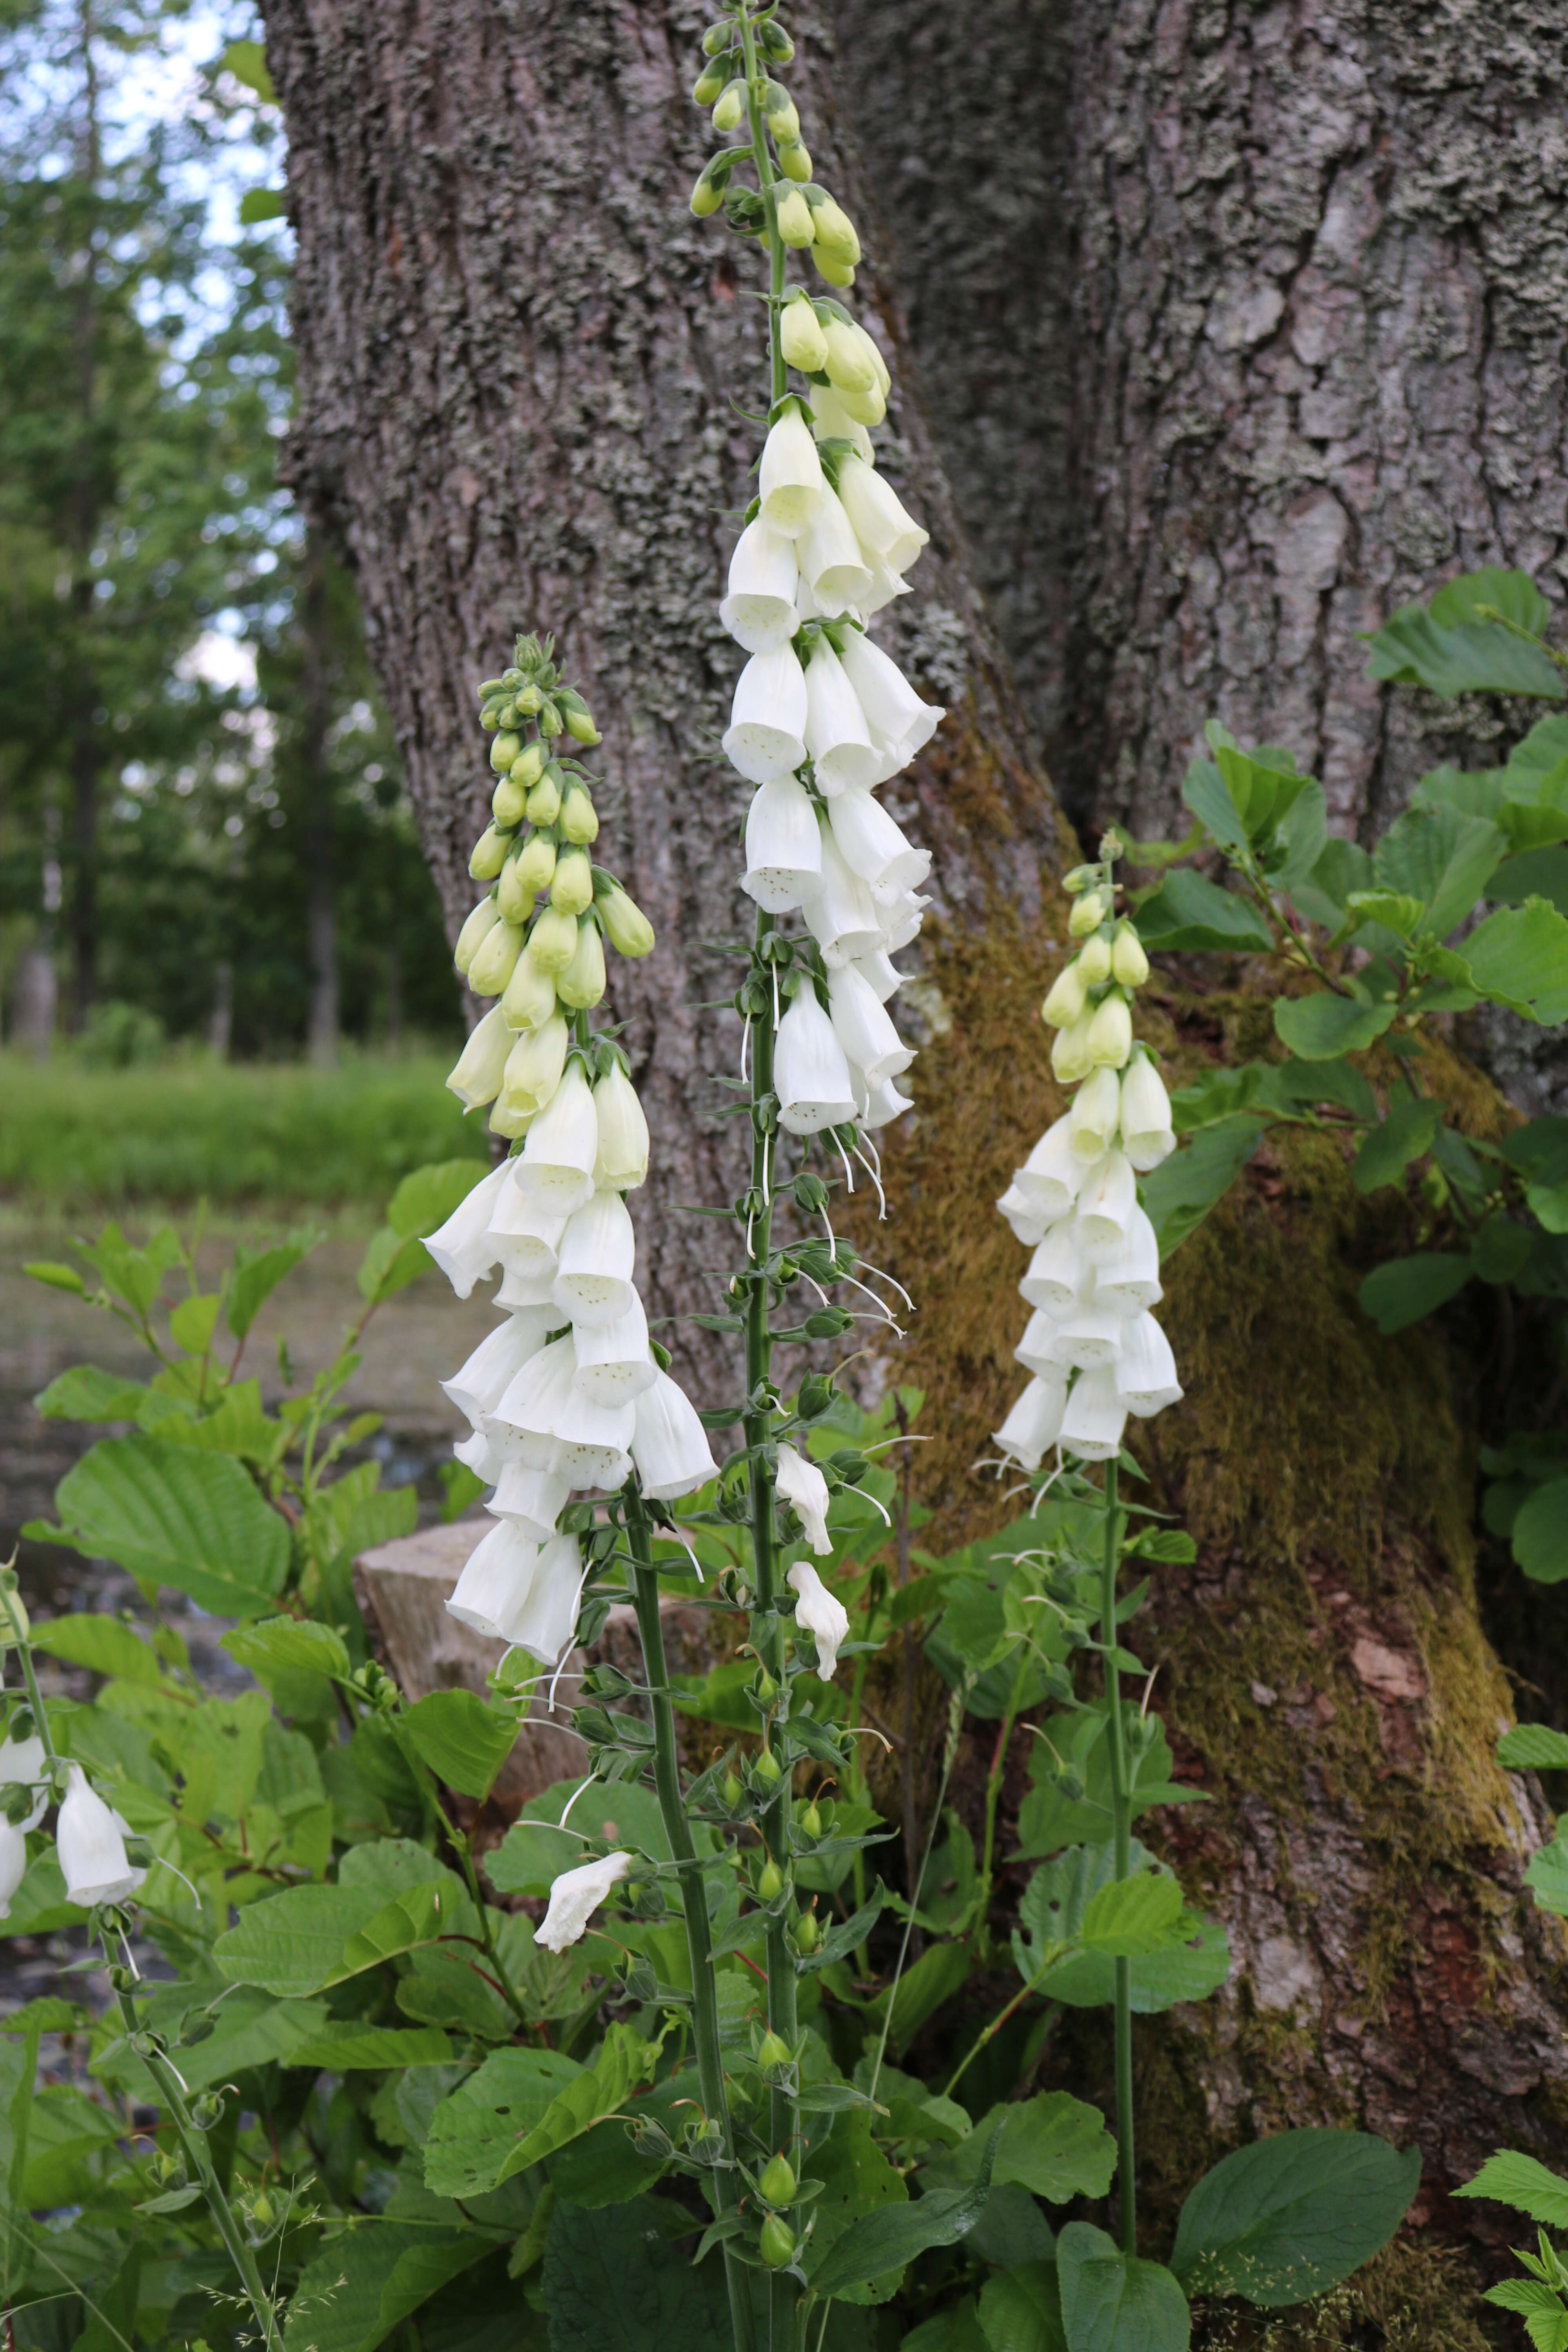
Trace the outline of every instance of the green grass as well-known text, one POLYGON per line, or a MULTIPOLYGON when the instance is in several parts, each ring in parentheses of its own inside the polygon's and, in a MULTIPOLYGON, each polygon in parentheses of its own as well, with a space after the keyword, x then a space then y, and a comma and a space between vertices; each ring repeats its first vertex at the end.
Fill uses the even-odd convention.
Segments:
POLYGON ((396 1059, 353 1055, 331 1072, 288 1065, 220 1065, 197 1057, 118 1070, 94 1069, 63 1052, 41 1065, 9 1051, 0 1055, 0 1199, 20 1210, 114 1211, 142 1202, 181 1207, 205 1197, 216 1207, 300 1204, 380 1209, 401 1176, 427 1161, 486 1154, 485 1130, 478 1114, 467 1122, 444 1082, 450 1057, 420 1055, 396 1059))

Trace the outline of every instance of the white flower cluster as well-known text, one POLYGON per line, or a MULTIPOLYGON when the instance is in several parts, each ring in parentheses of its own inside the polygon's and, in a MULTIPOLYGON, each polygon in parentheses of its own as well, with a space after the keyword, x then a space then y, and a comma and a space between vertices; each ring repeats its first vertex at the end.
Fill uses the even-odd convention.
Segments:
MULTIPOLYGON (((131 1863, 124 1842, 129 1831, 126 1822, 91 1787, 79 1763, 66 1765, 66 1792, 59 1805, 55 1832, 57 1855, 68 1900, 84 1907, 123 1901, 141 1888, 147 1873, 131 1863)), ((51 1798, 43 1740, 36 1734, 21 1738, 8 1737, 0 1746, 0 1790, 24 1786, 33 1792, 30 1807, 16 1822, 0 1817, 0 1919, 9 1916, 10 1905, 27 1868, 26 1833, 41 1822, 51 1798)))
POLYGON ((1018 1288, 1034 1312, 1016 1355, 1033 1376, 994 1436, 1004 1453, 1032 1472, 1049 1448, 1059 1444, 1084 1460, 1110 1460, 1119 1453, 1127 1415, 1147 1418, 1181 1397, 1172 1349, 1151 1311, 1162 1296, 1155 1231, 1137 1199, 1136 1172, 1152 1170, 1175 1147, 1168 1097, 1152 1062, 1133 1039, 1130 997, 1148 973, 1148 961, 1131 925, 1112 923, 1113 888, 1106 867, 1076 870, 1067 886, 1080 885, 1070 926, 1083 945, 1047 997, 1042 1017, 1058 1031, 1052 1059, 1059 1078, 1082 1081, 1068 1110, 1037 1143, 996 1205, 1034 1256, 1018 1288))
MULTIPOLYGON (((828 973, 826 1009, 810 984, 798 987, 779 1024, 773 1072, 782 1127, 799 1135, 853 1121, 879 1129, 910 1106, 895 1083, 914 1059, 885 1008, 902 980, 890 957, 918 934, 931 856, 911 844, 873 795, 926 744, 945 713, 920 699, 893 661, 865 635, 865 620, 907 587, 902 576, 928 540, 879 476, 861 416, 880 420, 888 381, 880 352, 860 327, 837 315, 826 331, 860 354, 868 393, 812 385, 809 406, 793 395, 770 429, 761 462, 759 509, 734 549, 721 619, 751 656, 738 681, 723 749, 740 773, 758 787, 747 815, 743 889, 768 912, 802 911, 828 973)), ((791 355, 790 321, 816 316, 813 304, 800 293, 784 310, 785 356, 791 355)), ((824 364, 795 335, 794 365, 824 364)))

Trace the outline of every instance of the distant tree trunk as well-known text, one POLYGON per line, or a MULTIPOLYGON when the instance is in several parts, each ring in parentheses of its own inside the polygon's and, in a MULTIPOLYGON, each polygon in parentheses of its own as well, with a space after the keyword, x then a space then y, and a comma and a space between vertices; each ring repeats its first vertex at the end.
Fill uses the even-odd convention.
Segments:
MULTIPOLYGON (((737 659, 714 615, 756 434, 730 409, 760 385, 755 255, 685 209, 706 144, 686 97, 700 17, 683 0, 267 0, 268 57, 289 130, 300 405, 290 460, 298 494, 348 551, 449 928, 472 900, 465 863, 489 794, 472 691, 521 625, 553 628, 605 731, 606 852, 657 923, 658 952, 616 974, 616 999, 657 1142, 654 1178, 637 1202, 655 1303, 662 1311, 712 1303, 713 1230, 670 1209, 733 1192, 739 1157, 704 1076, 739 1058, 730 1018, 697 1009, 734 984, 714 946, 746 917, 734 883, 744 790, 713 755, 737 659)), ((1142 2037, 1171 2195, 1215 2147, 1284 2120, 1373 2120, 1426 2152, 1433 2202, 1497 2141, 1562 2153, 1550 2116, 1566 2078, 1559 1939, 1521 1897, 1521 1855, 1540 1832, 1539 1799, 1488 1760, 1507 1689, 1479 1631, 1468 1567, 1464 1429, 1440 1350, 1381 1341, 1353 1312, 1354 1267, 1378 1240, 1342 1168, 1281 1155, 1174 1262, 1170 1320, 1191 1399, 1148 1433, 1150 1467, 1204 1548, 1196 1571, 1162 1583, 1152 1643, 1169 1667, 1173 1738, 1215 1803, 1167 1832, 1195 1894, 1228 1915, 1239 1965, 1222 2000, 1142 2037), (1314 1346, 1297 1348, 1303 1267, 1314 1346)), ((912 285, 933 399, 983 550, 1044 718, 1067 706, 1077 614, 1112 614, 1142 665, 1138 697, 1098 652, 1117 750, 1081 774, 1082 804, 1108 772, 1142 824, 1168 816, 1183 703, 1254 691, 1296 640, 1206 631, 1189 688, 1180 649, 1153 625, 1166 494, 1141 441, 1130 488, 1116 472, 1110 418, 1068 409, 1111 392, 1114 355, 1153 348, 1112 268, 1080 264, 1109 357, 1061 352, 1029 307, 1052 292, 1066 221, 1110 236, 1087 195, 1093 144, 1053 146, 1075 184, 1030 160, 1037 110, 1076 77, 1077 107, 1125 105, 1123 209, 1161 184, 1173 117, 1116 98, 1136 58, 1183 59, 1189 17, 1163 18, 1152 51, 1111 43, 1109 0, 1048 35, 1024 0, 942 17, 931 0, 835 10, 854 81, 827 86, 823 12, 792 6, 802 106, 819 173, 869 220, 874 189, 919 257, 912 285), (1059 421, 1026 436, 1037 389, 1059 421), (1097 502, 1066 492, 1100 465, 1097 502)), ((990 1204, 1055 1107, 1035 1008, 1060 951, 1065 833, 1000 662, 911 367, 900 292, 876 236, 855 302, 889 341, 898 397, 885 464, 935 535, 889 641, 951 717, 892 804, 935 851, 940 918, 925 940, 918 1118, 889 1140, 892 1221, 877 1245, 921 1301, 907 1370, 927 1389, 921 1486, 943 1516, 926 1539, 996 1522, 997 1499, 968 1473, 1016 1379, 1018 1253, 990 1204)), ((1178 1068, 1246 1052, 1247 1008, 1167 986, 1152 1013, 1178 1068)), ((733 1393, 721 1356, 683 1331, 676 1368, 712 1402, 733 1393)), ((1203 462, 1215 491, 1254 463, 1211 436, 1203 462)), ((1157 240, 1129 217, 1127 270, 1157 240)))
POLYGON ((318 528, 309 530, 300 620, 302 712, 299 752, 308 876, 306 916, 310 987, 307 1038, 308 1059, 318 1067, 332 1067, 337 1058, 340 1025, 334 859, 333 780, 327 747, 333 709, 328 653, 331 620, 326 570, 328 553, 318 528))
MULTIPOLYGON (((74 867, 69 923, 74 961, 68 1025, 82 1029, 98 993, 98 845, 102 749, 98 680, 89 674, 73 678, 70 735, 71 837, 74 867)), ((89 208, 89 228, 78 275, 75 325, 79 444, 70 513, 70 542, 76 571, 70 592, 81 643, 89 646, 97 584, 91 567, 100 519, 101 491, 97 438, 99 346, 98 228, 89 208)), ((90 201, 97 194, 102 168, 96 29, 89 0, 81 0, 77 16, 77 59, 82 75, 81 110, 77 142, 77 170, 90 201)))

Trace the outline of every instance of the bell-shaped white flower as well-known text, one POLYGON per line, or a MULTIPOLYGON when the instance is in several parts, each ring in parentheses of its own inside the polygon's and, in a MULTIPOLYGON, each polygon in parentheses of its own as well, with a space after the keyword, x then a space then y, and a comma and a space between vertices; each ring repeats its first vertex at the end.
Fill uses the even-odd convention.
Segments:
POLYGON ((773 1076, 780 1125, 792 1134, 808 1134, 854 1118, 856 1105, 847 1061, 828 1015, 822 1009, 809 978, 802 983, 784 1014, 776 1035, 773 1076))
POLYGON ((1180 1400, 1183 1394, 1168 1338, 1152 1316, 1144 1312, 1130 1323, 1116 1368, 1117 1397, 1131 1414, 1145 1419, 1180 1400))
POLYGON ((577 1391, 598 1405, 614 1406, 628 1402, 654 1384, 658 1370, 651 1354, 645 1310, 637 1290, 629 1286, 629 1302, 624 1312, 612 1322, 589 1326, 575 1324, 573 1330, 577 1363, 573 1383, 577 1391))
POLYGON ((880 558, 893 573, 904 574, 929 541, 929 534, 913 521, 892 489, 874 469, 857 455, 841 459, 838 468, 838 497, 861 547, 880 558))
POLYGON ((702 1422, 678 1383, 661 1370, 650 1387, 637 1395, 634 1403, 634 1431, 631 1450, 644 1494, 654 1499, 669 1500, 689 1493, 718 1475, 702 1422))
POLYGON ((1041 1213, 1037 1203, 1028 1198, 1015 1181, 995 1203, 1000 1213, 1005 1218, 1018 1241, 1032 1251, 1043 1241, 1051 1222, 1041 1213))
POLYGON ((1018 1286, 1021 1295, 1031 1307, 1042 1308, 1058 1319, 1072 1310, 1077 1302, 1092 1295, 1093 1272, 1076 1218, 1057 1223, 1036 1249, 1029 1266, 1018 1286))
MULTIPOLYGON (((517 1266, 502 1265, 502 1279, 494 1297, 495 1305, 514 1314, 536 1307, 552 1306, 551 1294, 553 1279, 553 1268, 531 1273, 520 1270, 517 1266)), ((558 1314, 552 1312, 552 1323, 559 1321, 558 1314)))
POLYGON ((483 1424, 495 1455, 504 1462, 517 1461, 532 1469, 550 1470, 553 1465, 556 1443, 555 1424, 569 1402, 575 1369, 575 1350, 570 1333, 546 1346, 520 1370, 483 1424))
POLYGON ((9 1916, 11 1900, 20 1886, 27 1867, 27 1854, 25 1828, 0 1819, 0 1919, 9 1916))
POLYGON ((522 1535, 542 1545, 552 1538, 561 1511, 570 1498, 571 1489, 566 1481, 547 1471, 532 1469, 517 1461, 502 1465, 486 1509, 513 1524, 522 1535))
POLYGON ((468 1439, 454 1444, 452 1450, 454 1457, 470 1470, 482 1485, 494 1486, 502 1474, 503 1463, 492 1449, 487 1429, 482 1429, 472 1433, 468 1439))
POLYGON ((814 646, 805 674, 807 705, 805 740, 819 791, 830 797, 856 786, 868 787, 890 773, 884 753, 874 746, 858 699, 830 644, 823 637, 814 646))
POLYGON ((598 1151, 598 1123, 592 1092, 580 1060, 574 1057, 553 1096, 529 1129, 516 1179, 520 1187, 553 1213, 569 1216, 592 1198, 598 1151))
POLYGON ((489 1230, 495 1205, 509 1179, 509 1163, 502 1163, 474 1186, 441 1227, 422 1238, 432 1259, 448 1279, 458 1298, 468 1298, 478 1280, 487 1277, 498 1262, 498 1254, 489 1230))
POLYGON ((818 941, 828 967, 843 964, 885 947, 888 936, 881 913, 868 884, 847 865, 830 829, 821 833, 822 873, 820 889, 804 903, 805 924, 818 941))
POLYGON ((793 401, 769 430, 758 471, 762 518, 773 531, 790 539, 797 538, 811 523, 826 485, 813 435, 797 404, 793 401))
POLYGON ((897 598, 910 593, 908 583, 878 557, 871 561, 871 585, 860 602, 859 610, 861 619, 868 622, 879 611, 897 598))
POLYGON ((1120 1082, 1114 1070, 1105 1067, 1096 1068, 1076 1094, 1068 1118, 1073 1149, 1085 1162, 1098 1162, 1111 1147, 1117 1133, 1120 1116, 1120 1082))
POLYGON ((42 1738, 36 1734, 22 1739, 8 1737, 0 1746, 0 1789, 24 1784, 36 1790, 31 1810, 19 1825, 23 1832, 37 1827, 49 1802, 49 1790, 44 1780, 46 1760, 42 1738))
POLYGON ((1132 1062, 1121 1080, 1121 1145, 1133 1168, 1143 1172, 1155 1167, 1176 1148, 1169 1097, 1152 1061, 1141 1053, 1132 1062))
POLYGON ((812 1549, 820 1556, 830 1553, 834 1546, 826 1523, 830 1493, 820 1469, 791 1445, 782 1443, 778 1448, 777 1492, 795 1509, 812 1549))
POLYGON ((513 1033, 508 1025, 501 1007, 498 1003, 477 1023, 446 1083, 468 1110, 491 1102, 500 1088, 506 1062, 513 1043, 513 1033))
POLYGON ((1094 1299, 1124 1316, 1137 1316, 1155 1305, 1163 1295, 1160 1280, 1158 1244, 1152 1223, 1142 1207, 1135 1207, 1118 1244, 1091 1250, 1096 1277, 1094 1299))
POLYGON ((596 1129, 596 1149, 594 1173, 595 1187, 625 1192, 640 1187, 646 1181, 649 1154, 649 1136, 645 1114, 630 1077, 618 1063, 592 1087, 596 1129))
POLYGON ((1094 1066, 1089 1049, 1089 1039, 1094 1015, 1088 1006, 1077 1019, 1058 1032, 1053 1041, 1051 1054, 1053 1073, 1063 1086, 1073 1085, 1087 1076, 1094 1066))
POLYGON ((850 966, 871 988, 879 1003, 886 1003, 904 982, 905 976, 894 966, 889 954, 883 950, 877 950, 867 955, 855 959, 850 966))
POLYGON ((1126 1064, 1133 1043, 1131 1011, 1124 996, 1113 991, 1100 1003, 1090 1021, 1086 1045, 1092 1066, 1118 1071, 1126 1064))
POLYGON ((895 822, 869 792, 851 789, 830 802, 828 816, 835 841, 850 869, 874 887, 897 894, 916 890, 931 873, 931 853, 910 843, 895 822))
POLYGON ((994 1442, 1027 1471, 1037 1469, 1046 1452, 1058 1442, 1067 1392, 1067 1373, 1055 1368, 1031 1380, 994 1434, 994 1442))
POLYGON ((80 1766, 73 1762, 67 1765, 67 1791, 58 1810, 56 1832, 57 1855, 69 1901, 84 1907, 123 1901, 142 1886, 147 1872, 132 1864, 123 1844, 128 1824, 91 1789, 80 1766))
POLYGON ((859 1112, 861 1125, 868 1129, 879 1129, 913 1107, 913 1098, 901 1093, 891 1079, 886 1079, 868 1090, 867 1098, 859 1112))
POLYGON ((829 1010, 832 1027, 849 1063, 861 1071, 868 1091, 908 1070, 914 1058, 914 1050, 905 1045, 885 1008, 852 963, 828 972, 829 1010))
POLYGON ((1129 1229, 1137 1207, 1136 1182, 1131 1164, 1121 1151, 1113 1151, 1087 1176, 1077 1203, 1077 1226, 1084 1248, 1091 1253, 1115 1247, 1129 1229))
POLYGON ((581 1554, 576 1539, 571 1536, 555 1536, 541 1548, 526 1598, 506 1624, 504 1638, 512 1645, 527 1652, 542 1664, 553 1667, 571 1645, 575 1631, 583 1576, 581 1554))
POLYGON ((1117 1368, 1109 1365, 1079 1373, 1068 1396, 1059 1432, 1059 1444, 1084 1460, 1109 1460, 1119 1454, 1128 1410, 1117 1396, 1117 1368))
POLYGON ((741 887, 763 909, 776 913, 792 911, 821 886, 821 829, 805 788, 791 774, 760 785, 750 806, 745 835, 746 868, 741 887))
POLYGON ((552 1884, 546 1916, 534 1933, 534 1943, 556 1954, 582 1938, 592 1913, 605 1901, 614 1885, 626 1877, 633 1859, 627 1852, 617 1850, 603 1857, 563 1873, 552 1884))
POLYGON ((552 1296, 553 1302, 576 1328, 613 1324, 625 1316, 637 1299, 633 1281, 636 1254, 635 1231, 624 1201, 616 1191, 600 1190, 567 1221, 561 1238, 552 1296))
POLYGON ((848 1636, 849 1622, 847 1611, 823 1582, 816 1569, 805 1561, 792 1563, 785 1579, 796 1593, 795 1623, 814 1636, 817 1652, 816 1676, 822 1681, 831 1680, 836 1668, 839 1648, 848 1636))
POLYGON ((722 739, 724 751, 737 771, 749 781, 759 784, 794 772, 806 759, 805 735, 807 714, 807 684, 793 646, 786 643, 769 652, 752 656, 736 684, 730 724, 722 739))
POLYGON ((919 933, 924 910, 931 905, 931 899, 912 891, 901 895, 883 910, 882 945, 885 952, 890 956, 910 942, 919 933))
POLYGON ((445 1606, 448 1614, 486 1638, 509 1640, 508 1627, 526 1601, 539 1559, 540 1542, 505 1516, 485 1534, 468 1558, 445 1606))
POLYGON ((542 1277, 547 1286, 553 1280, 559 1246, 566 1220, 548 1208, 520 1181, 521 1160, 514 1158, 503 1164, 506 1181, 499 1193, 490 1219, 489 1235, 504 1271, 535 1278, 542 1277))
POLYGON ((942 708, 924 703, 904 677, 897 664, 863 633, 846 631, 842 661, 874 736, 896 754, 899 768, 906 764, 927 743, 946 713, 942 708))
POLYGON ((813 383, 809 395, 816 437, 819 440, 837 439, 850 442, 856 455, 868 466, 875 466, 874 451, 868 431, 858 420, 850 416, 836 391, 830 386, 813 383))
POLYGON ((1053 1361, 1063 1367, 1090 1370, 1117 1363, 1122 1340, 1124 1318, 1111 1307, 1101 1303, 1097 1293, 1088 1300, 1078 1299, 1058 1323, 1051 1349, 1053 1361))
POLYGON ((1016 1359, 1030 1372, 1043 1377, 1061 1368, 1061 1360, 1055 1348, 1058 1321, 1043 1308, 1036 1308, 1032 1313, 1022 1339, 1015 1350, 1016 1359))
POLYGON ((834 490, 826 482, 810 520, 796 542, 800 572, 810 586, 819 612, 834 617, 858 604, 871 586, 872 573, 845 510, 834 490))
POLYGON ((795 598, 799 576, 795 541, 773 529, 760 514, 743 531, 730 562, 727 595, 720 607, 720 619, 730 635, 750 653, 766 653, 788 643, 796 631, 795 598))
POLYGON ((480 1429, 485 1416, 493 1411, 513 1377, 543 1344, 550 1319, 546 1311, 539 1307, 509 1316, 488 1335, 452 1378, 441 1383, 446 1393, 476 1430, 480 1429))
POLYGON ((1034 1205, 1044 1223, 1050 1223, 1066 1215, 1073 1205, 1087 1171, 1083 1161, 1073 1147, 1073 1131, 1070 1113, 1053 1123, 1032 1150, 1023 1166, 1015 1171, 1014 1181, 1020 1193, 1034 1205))

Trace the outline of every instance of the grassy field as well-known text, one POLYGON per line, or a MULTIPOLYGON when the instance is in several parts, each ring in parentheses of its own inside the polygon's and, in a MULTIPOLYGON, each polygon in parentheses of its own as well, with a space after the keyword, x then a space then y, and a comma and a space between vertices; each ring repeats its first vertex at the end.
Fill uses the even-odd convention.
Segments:
POLYGON ((308 1204, 369 1212, 377 1221, 388 1193, 406 1171, 430 1160, 486 1154, 485 1131, 478 1115, 465 1124, 459 1105, 444 1086, 448 1056, 345 1056, 336 1069, 323 1072, 304 1066, 222 1065, 195 1058, 120 1070, 94 1069, 64 1052, 41 1064, 8 1051, 0 1055, 0 1201, 20 1211, 115 1212, 144 1203, 187 1205, 205 1196, 216 1208, 308 1204))

